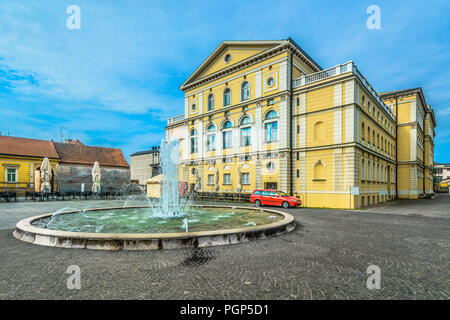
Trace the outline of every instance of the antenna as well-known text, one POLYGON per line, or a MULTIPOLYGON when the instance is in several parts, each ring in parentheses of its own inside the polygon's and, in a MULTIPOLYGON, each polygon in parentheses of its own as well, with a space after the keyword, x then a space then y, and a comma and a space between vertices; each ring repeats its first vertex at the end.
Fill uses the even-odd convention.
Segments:
POLYGON ((66 127, 62 127, 61 125, 60 130, 60 139, 62 144, 63 140, 63 136, 64 138, 63 129, 68 129, 66 127))

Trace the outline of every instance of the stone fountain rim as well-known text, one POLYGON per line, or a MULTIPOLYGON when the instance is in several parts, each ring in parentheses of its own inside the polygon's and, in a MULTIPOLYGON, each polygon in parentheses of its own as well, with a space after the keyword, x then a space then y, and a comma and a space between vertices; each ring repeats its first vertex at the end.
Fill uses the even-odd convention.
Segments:
MULTIPOLYGON (((224 239, 222 243, 212 245, 228 244, 233 243, 229 237, 238 238, 238 242, 245 242, 249 240, 240 241, 241 236, 248 238, 254 235, 269 234, 273 231, 278 234, 291 231, 295 226, 294 217, 291 215, 282 211, 263 208, 264 211, 283 216, 283 220, 259 226, 255 226, 207 231, 167 233, 95 233, 79 232, 45 229, 33 226, 31 222, 44 218, 49 217, 54 213, 48 213, 23 219, 16 224, 16 228, 13 234, 17 239, 42 245, 61 247, 74 247, 69 244, 59 245, 59 242, 70 240, 83 240, 96 242, 96 247, 92 249, 111 250, 118 250, 108 246, 107 242, 133 242, 152 241, 156 240, 161 241, 183 241, 183 246, 186 247, 186 240, 203 239, 215 239, 221 235, 224 239)), ((211 205, 193 205, 190 207, 209 208, 229 208, 253 210, 259 210, 262 208, 243 206, 211 205)), ((76 213, 82 211, 93 211, 126 209, 122 207, 109 207, 105 208, 91 208, 83 210, 72 210, 60 214, 67 214, 76 213)), ((125 208, 144 208, 144 206, 131 206, 125 208)), ((183 247, 176 245, 170 248, 183 247)), ((139 250, 146 250, 141 248, 139 250)))

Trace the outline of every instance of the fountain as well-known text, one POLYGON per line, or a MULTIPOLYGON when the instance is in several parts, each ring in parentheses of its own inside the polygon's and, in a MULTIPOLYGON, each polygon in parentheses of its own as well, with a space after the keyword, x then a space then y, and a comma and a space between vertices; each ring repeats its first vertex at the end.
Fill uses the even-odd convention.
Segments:
MULTIPOLYGON (((190 196, 182 195, 179 177, 180 165, 179 157, 180 149, 179 140, 171 140, 166 143, 163 139, 160 154, 163 175, 161 196, 160 200, 150 200, 140 186, 130 184, 122 186, 120 194, 128 194, 122 207, 72 209, 61 209, 56 212, 25 219, 17 223, 14 235, 17 239, 36 244, 59 247, 110 250, 142 250, 199 247, 218 245, 234 244, 281 234, 293 230, 295 226, 294 218, 288 214, 277 210, 243 206, 234 206, 200 205, 191 203, 190 196)), ((95 191, 100 191, 100 169, 97 163, 92 171, 95 191)), ((196 171, 194 192, 201 188, 201 177, 196 171)), ((217 187, 219 174, 216 167, 216 183, 217 187)))

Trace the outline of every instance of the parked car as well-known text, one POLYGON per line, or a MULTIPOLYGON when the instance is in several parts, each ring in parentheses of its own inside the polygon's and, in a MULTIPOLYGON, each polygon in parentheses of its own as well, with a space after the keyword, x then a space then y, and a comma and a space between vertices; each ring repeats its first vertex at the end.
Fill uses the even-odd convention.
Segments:
POLYGON ((280 206, 284 208, 295 207, 299 206, 302 204, 301 200, 295 197, 291 196, 284 192, 279 190, 265 189, 257 189, 252 192, 250 199, 250 202, 255 204, 257 206, 265 205, 280 206))

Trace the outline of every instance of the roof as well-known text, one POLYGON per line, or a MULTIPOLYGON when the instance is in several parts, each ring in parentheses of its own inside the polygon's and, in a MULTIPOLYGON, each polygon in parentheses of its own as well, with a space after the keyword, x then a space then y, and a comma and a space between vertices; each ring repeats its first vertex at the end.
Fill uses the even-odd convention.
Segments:
POLYGON ((384 92, 379 93, 380 98, 384 100, 389 98, 396 97, 404 95, 409 95, 414 93, 418 94, 424 108, 424 111, 430 113, 432 118, 434 127, 436 127, 436 120, 433 109, 426 103, 425 97, 421 86, 416 88, 411 88, 398 90, 394 91, 384 92))
POLYGON ((416 88, 412 88, 397 90, 384 92, 380 92, 379 95, 379 96, 384 98, 386 97, 399 95, 408 93, 412 93, 423 89, 420 87, 416 88))
POLYGON ((159 153, 159 147, 155 149, 140 151, 132 154, 129 156, 136 156, 148 154, 155 153, 159 153))
POLYGON ((440 163, 434 162, 435 167, 437 165, 445 167, 450 167, 450 163, 440 163))
MULTIPOLYGON (((181 91, 187 88, 189 83, 197 81, 193 80, 202 73, 218 55, 222 53, 225 48, 231 45, 235 45, 272 46, 255 55, 239 62, 238 64, 246 63, 248 59, 249 60, 257 56, 262 55, 271 50, 280 46, 289 45, 297 51, 297 52, 312 69, 317 68, 316 72, 322 70, 319 64, 312 59, 301 47, 290 38, 286 39, 280 40, 253 40, 241 41, 237 40, 229 41, 222 41, 220 44, 207 58, 188 78, 180 87, 181 91)), ((233 64, 227 68, 232 68, 233 64)), ((212 75, 208 75, 211 77, 212 75)))
POLYGON ((5 136, 0 136, 0 154, 36 157, 43 158, 47 157, 48 158, 58 159, 60 158, 58 154, 52 141, 31 139, 26 138, 5 136))
POLYGON ((86 146, 78 140, 77 140, 66 143, 54 143, 56 149, 60 157, 62 163, 86 164, 93 165, 97 160, 100 166, 108 166, 130 168, 120 149, 100 147, 90 146, 86 146))

